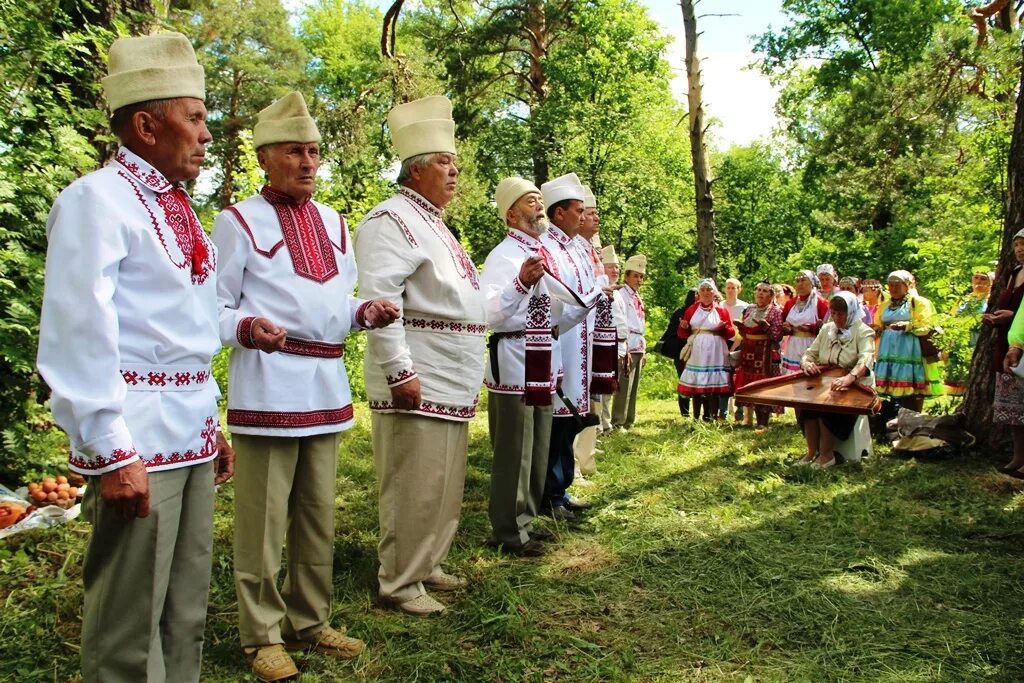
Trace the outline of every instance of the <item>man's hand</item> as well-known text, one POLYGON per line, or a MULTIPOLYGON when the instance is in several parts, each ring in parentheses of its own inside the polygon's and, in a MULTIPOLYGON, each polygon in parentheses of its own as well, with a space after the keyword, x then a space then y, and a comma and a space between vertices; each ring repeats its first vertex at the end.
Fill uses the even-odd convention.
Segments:
POLYGON ((251 328, 251 339, 254 346, 261 351, 268 353, 272 353, 283 348, 286 340, 287 332, 284 328, 279 328, 266 318, 256 318, 253 322, 251 328))
POLYGON ((811 361, 807 361, 802 363, 801 364, 801 368, 805 375, 814 376, 820 374, 821 368, 815 363, 811 361))
POLYGON ((392 399, 396 407, 403 410, 414 410, 419 408, 421 400, 421 385, 418 378, 414 378, 409 381, 391 388, 392 399))
POLYGON ((150 509, 150 500, 148 474, 144 464, 140 459, 126 466, 103 474, 100 479, 100 492, 101 498, 113 507, 116 515, 123 520, 131 520, 148 516, 150 509))
POLYGON ((215 477, 214 482, 215 486, 224 483, 233 476, 235 454, 234 450, 224 436, 222 432, 217 432, 217 446, 218 454, 214 462, 214 469, 215 477))
POLYGON ((386 299, 377 299, 369 302, 363 311, 363 318, 368 328, 375 329, 385 327, 397 320, 401 315, 400 309, 390 301, 386 299))
POLYGON ((519 271, 518 278, 523 285, 527 287, 532 287, 540 280, 544 273, 544 264, 543 259, 539 256, 531 256, 524 261, 519 271))
POLYGON ((1004 372, 1009 373, 1013 372, 1013 369, 1017 367, 1021 360, 1021 358, 1024 353, 1021 349, 1015 347, 1009 349, 1004 359, 1003 366, 1004 372))

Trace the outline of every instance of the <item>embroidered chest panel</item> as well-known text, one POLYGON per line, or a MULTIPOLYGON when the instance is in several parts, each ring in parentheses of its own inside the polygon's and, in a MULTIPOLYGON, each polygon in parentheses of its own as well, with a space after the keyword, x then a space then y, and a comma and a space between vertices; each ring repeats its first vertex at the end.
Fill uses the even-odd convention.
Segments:
MULTIPOLYGON (((465 250, 442 220, 440 211, 417 195, 404 189, 399 190, 400 196, 406 200, 423 221, 428 226, 447 249, 457 272, 461 278, 469 280, 474 289, 480 290, 476 267, 465 250)), ((400 218, 393 212, 388 212, 399 221, 413 246, 417 245, 408 228, 400 218)))
MULTIPOLYGON (((279 221, 285 245, 291 258, 294 272, 301 277, 323 284, 339 274, 339 269, 325 225, 318 209, 311 199, 298 206, 287 196, 269 187, 264 187, 261 194, 274 209, 279 221)), ((341 252, 345 252, 345 246, 342 241, 341 252)))

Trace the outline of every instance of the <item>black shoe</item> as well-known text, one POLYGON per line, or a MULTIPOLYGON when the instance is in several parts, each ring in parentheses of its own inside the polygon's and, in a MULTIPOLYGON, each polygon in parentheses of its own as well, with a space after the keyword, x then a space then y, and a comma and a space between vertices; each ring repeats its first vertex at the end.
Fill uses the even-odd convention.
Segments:
POLYGON ((578 521, 578 517, 564 505, 557 506, 552 506, 550 509, 542 510, 542 514, 556 521, 562 521, 570 523, 574 523, 578 521))
POLYGON ((572 513, 576 513, 583 512, 591 508, 592 504, 583 502, 570 498, 569 497, 564 506, 565 508, 572 513))
POLYGON ((529 536, 531 540, 541 542, 549 542, 557 540, 557 537, 555 533, 542 527, 535 527, 529 531, 529 536))
POLYGON ((501 553, 518 557, 539 557, 545 555, 545 550, 542 544, 537 541, 531 539, 524 543, 520 544, 494 543, 494 545, 501 553))

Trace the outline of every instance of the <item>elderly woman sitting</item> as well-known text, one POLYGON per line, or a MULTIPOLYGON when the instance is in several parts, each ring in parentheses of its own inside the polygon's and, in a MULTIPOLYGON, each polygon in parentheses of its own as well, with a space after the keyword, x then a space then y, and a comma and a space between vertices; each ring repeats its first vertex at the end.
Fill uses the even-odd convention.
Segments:
MULTIPOLYGON (((862 321, 859 301, 852 293, 840 291, 836 293, 829 305, 830 321, 823 326, 814 341, 802 357, 801 368, 806 375, 818 375, 825 366, 839 366, 849 373, 832 381, 831 391, 846 391, 855 381, 873 387, 871 371, 874 355, 874 331, 862 321)), ((848 439, 852 433, 857 416, 806 409, 798 412, 798 421, 806 437, 807 453, 798 463, 824 469, 836 464, 834 442, 848 439)))

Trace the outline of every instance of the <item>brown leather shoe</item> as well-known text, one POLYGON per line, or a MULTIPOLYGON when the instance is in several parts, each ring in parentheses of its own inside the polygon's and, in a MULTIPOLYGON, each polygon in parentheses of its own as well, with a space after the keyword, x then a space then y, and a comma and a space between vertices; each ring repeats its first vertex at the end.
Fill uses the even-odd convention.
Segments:
POLYGON ((358 656, 365 647, 365 643, 358 639, 349 637, 329 626, 324 626, 321 630, 307 639, 285 641, 284 645, 285 649, 295 651, 313 651, 328 655, 349 658, 358 656))
POLYGON ((254 674, 260 681, 271 682, 284 680, 298 676, 299 672, 292 659, 281 644, 273 644, 259 647, 244 648, 245 656, 254 674))

